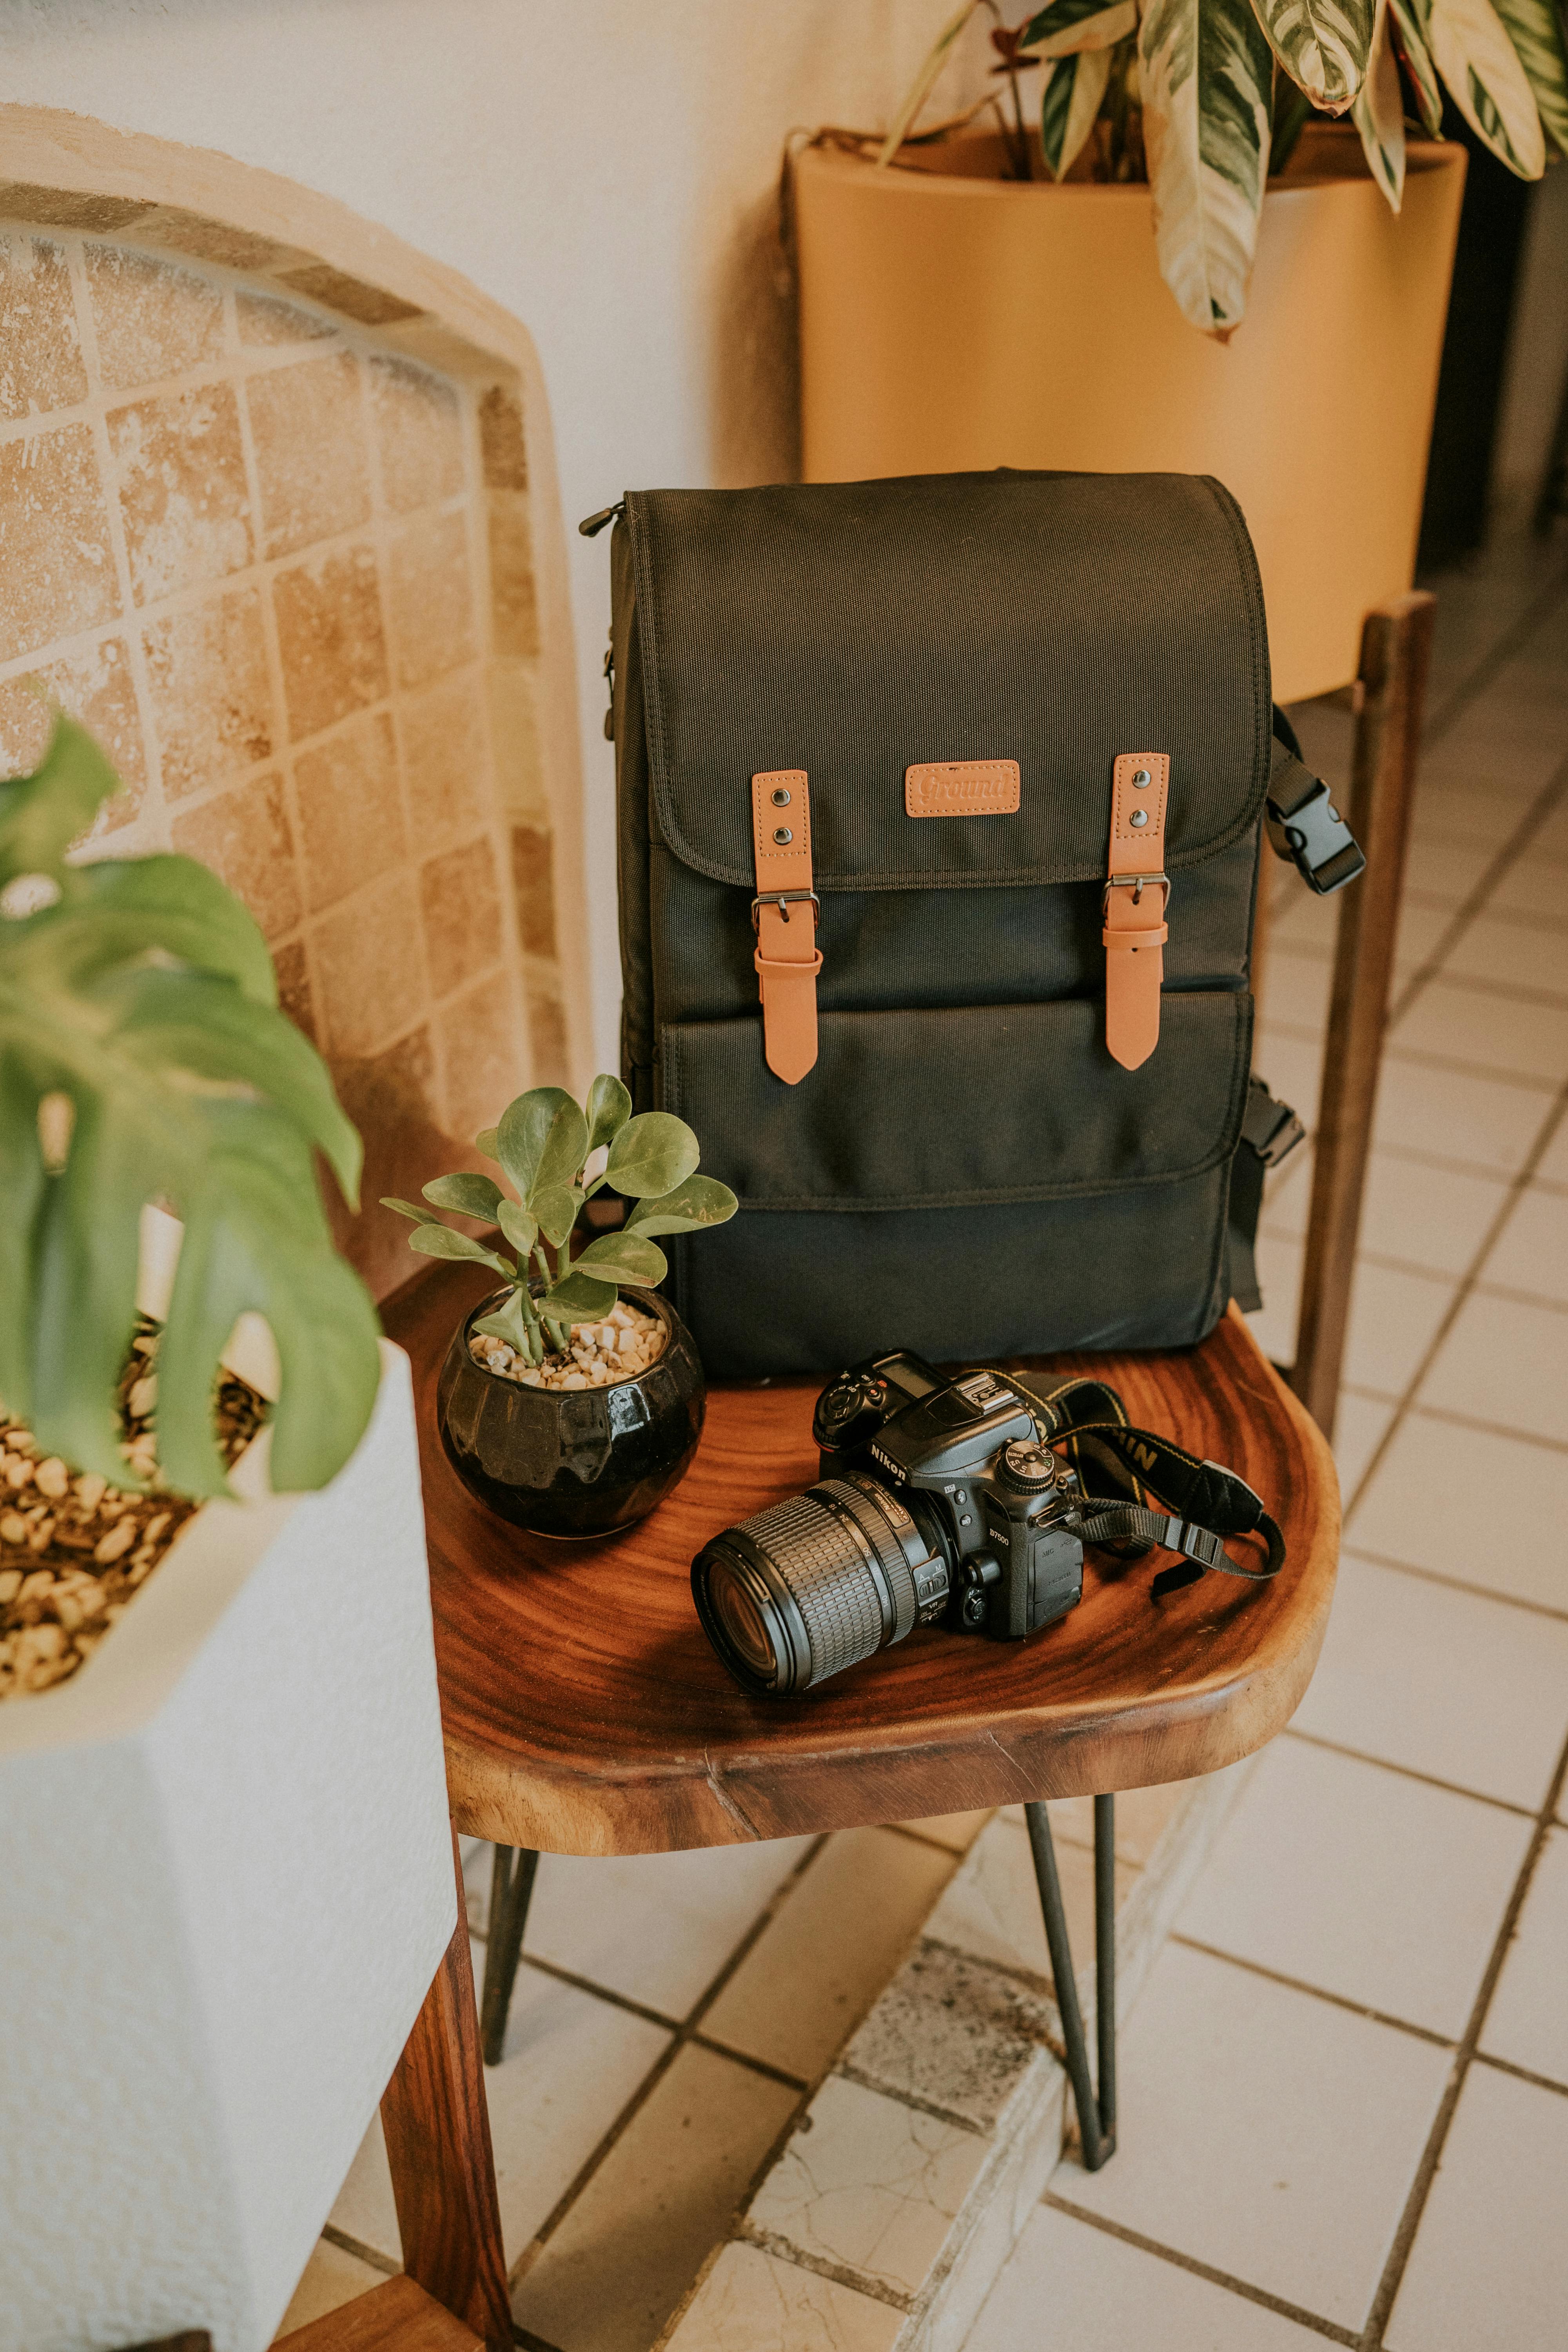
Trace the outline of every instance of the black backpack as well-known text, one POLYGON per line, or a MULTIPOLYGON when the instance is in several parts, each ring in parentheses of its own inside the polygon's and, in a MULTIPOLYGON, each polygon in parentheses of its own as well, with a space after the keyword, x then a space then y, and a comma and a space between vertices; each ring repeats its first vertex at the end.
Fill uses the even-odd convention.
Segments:
POLYGON ((1205 1337, 1232 1295, 1256 1305, 1250 1251, 1264 1169, 1301 1130, 1250 1074, 1249 950, 1266 799, 1277 845, 1321 889, 1359 873, 1363 859, 1270 698, 1265 616, 1255 557, 1236 501, 1207 478, 998 473, 844 484, 635 493, 583 529, 615 519, 610 658, 617 777, 624 1074, 637 1108, 679 1113, 742 1206, 729 1225, 672 1246, 671 1292, 716 1377, 828 1370, 898 1346, 942 1360, 1080 1349, 1173 1348, 1205 1337))

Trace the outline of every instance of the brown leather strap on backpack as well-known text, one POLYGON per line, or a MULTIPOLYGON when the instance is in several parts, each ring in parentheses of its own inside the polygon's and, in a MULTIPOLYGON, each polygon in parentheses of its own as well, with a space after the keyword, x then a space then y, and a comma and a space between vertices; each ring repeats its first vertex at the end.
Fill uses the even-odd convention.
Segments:
POLYGON ((777 1076, 793 1086, 808 1073, 817 1058, 816 978, 823 962, 816 942, 818 903, 813 889, 808 783, 804 770, 756 773, 752 781, 756 893, 752 910, 758 942, 754 955, 763 1010, 765 1061, 777 1076))
POLYGON ((1129 1070, 1140 1066, 1154 1050, 1159 1034, 1163 944, 1168 936, 1164 917, 1171 887, 1163 871, 1165 816, 1169 777, 1169 756, 1157 753, 1121 754, 1115 760, 1107 880, 1104 890, 1102 939, 1106 952, 1106 1043, 1111 1056, 1129 1070))

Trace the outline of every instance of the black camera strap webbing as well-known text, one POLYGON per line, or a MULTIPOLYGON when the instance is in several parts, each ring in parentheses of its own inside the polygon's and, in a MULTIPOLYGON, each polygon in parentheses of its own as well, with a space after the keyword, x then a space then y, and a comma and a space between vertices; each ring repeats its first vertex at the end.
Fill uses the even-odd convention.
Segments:
POLYGON ((1253 1490, 1237 1475, 1212 1462, 1200 1461, 1169 1439, 1115 1422, 1080 1427, 1071 1434, 1087 1503, 1110 1505, 1085 1518, 1079 1532, 1089 1543, 1140 1541, 1177 1552, 1188 1565, 1163 1570, 1152 1580, 1155 1597, 1186 1585, 1207 1569, 1252 1581, 1267 1580, 1278 1573, 1286 1559, 1283 1534, 1253 1490), (1105 1465, 1117 1484, 1131 1487, 1141 1481, 1159 1500, 1176 1507, 1171 1513, 1151 1509, 1145 1502, 1112 1500, 1089 1475, 1085 1455, 1105 1465), (1226 1537, 1256 1536, 1267 1545, 1268 1565, 1253 1568, 1236 1561, 1224 1548, 1226 1537))
POLYGON ((1157 1546, 1180 1554, 1184 1564, 1160 1571, 1151 1587, 1155 1597, 1181 1588, 1209 1570, 1251 1581, 1269 1580, 1285 1564, 1284 1535, 1254 1491, 1238 1475, 1212 1462, 1202 1461, 1168 1438, 1130 1425, 1121 1398, 1110 1384, 1088 1375, 1038 1389, 1013 1370, 997 1373, 1022 1394, 1043 1423, 1043 1435, 1069 1453, 1089 1512, 1079 1529, 1083 1540, 1134 1558, 1157 1546), (1251 1568, 1234 1559, 1225 1549, 1226 1538, 1253 1535, 1267 1546, 1267 1566, 1251 1568), (1151 1508, 1150 1496, 1172 1508, 1151 1508))

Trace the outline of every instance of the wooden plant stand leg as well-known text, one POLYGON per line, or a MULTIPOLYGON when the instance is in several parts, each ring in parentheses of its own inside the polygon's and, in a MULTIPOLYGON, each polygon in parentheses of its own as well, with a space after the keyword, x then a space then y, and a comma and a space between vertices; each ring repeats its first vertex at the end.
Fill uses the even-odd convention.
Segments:
POLYGON ((1305 1259, 1297 1358, 1290 1383, 1328 1438, 1332 1436, 1343 1356, 1365 1174, 1387 1013, 1435 609, 1431 594, 1414 591, 1373 609, 1363 624, 1360 673, 1363 698, 1356 730, 1347 820, 1367 859, 1365 873, 1342 894, 1305 1259))
POLYGON ((492 2352, 510 2352, 512 2335, 493 2159, 481 2063, 461 1864, 453 1831, 458 1921, 380 2105, 406 2273, 439 2304, 467 2324, 492 2352))

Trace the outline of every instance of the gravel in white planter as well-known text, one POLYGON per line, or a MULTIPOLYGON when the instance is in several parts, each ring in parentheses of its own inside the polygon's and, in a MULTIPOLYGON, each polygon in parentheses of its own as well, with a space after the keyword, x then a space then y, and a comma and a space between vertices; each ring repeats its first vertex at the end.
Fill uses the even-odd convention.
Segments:
POLYGON ((257 1500, 207 1503, 189 1523, 110 1638, 69 1682, 0 1706, 0 1980, 5 1987, 5 2054, 0 2068, 0 2352, 101 2352, 188 2327, 210 2329, 216 2352, 260 2352, 274 2330, 407 2035, 457 1920, 415 1427, 407 1359, 384 1340, 381 1390, 372 1424, 347 1467, 319 1495, 268 1495, 265 1432, 243 1460, 234 1485, 257 1500))

